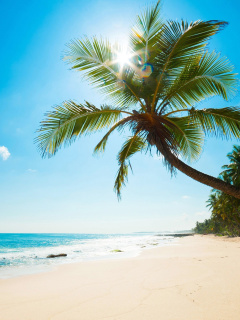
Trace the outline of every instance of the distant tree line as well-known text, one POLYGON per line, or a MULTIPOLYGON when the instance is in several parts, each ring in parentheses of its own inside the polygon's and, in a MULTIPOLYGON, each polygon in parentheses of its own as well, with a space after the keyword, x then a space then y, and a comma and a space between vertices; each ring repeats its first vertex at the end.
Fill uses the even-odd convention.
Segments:
MULTIPOLYGON (((205 234, 212 233, 221 235, 236 236, 240 236, 240 200, 232 196, 225 194, 224 192, 213 189, 207 201, 207 206, 211 209, 212 213, 210 218, 201 223, 197 222, 194 231, 197 233, 205 234)), ((232 152, 227 155, 230 161, 230 164, 222 166, 223 171, 220 173, 219 178, 226 182, 238 187, 240 186, 240 146, 234 145, 232 152)))

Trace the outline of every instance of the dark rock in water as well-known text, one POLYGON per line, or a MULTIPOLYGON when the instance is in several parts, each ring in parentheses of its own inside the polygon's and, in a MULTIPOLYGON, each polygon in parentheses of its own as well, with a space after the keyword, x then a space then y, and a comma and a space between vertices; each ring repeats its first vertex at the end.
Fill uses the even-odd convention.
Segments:
POLYGON ((183 234, 180 233, 178 234, 172 234, 173 237, 181 237, 192 236, 195 234, 193 233, 181 233, 183 234))
POLYGON ((55 254, 57 255, 51 254, 46 257, 48 258, 54 258, 61 257, 65 257, 68 255, 64 253, 60 253, 62 254, 55 254))
POLYGON ((158 234, 155 236, 166 236, 177 237, 181 237, 192 236, 195 234, 193 233, 166 233, 164 234, 158 234))

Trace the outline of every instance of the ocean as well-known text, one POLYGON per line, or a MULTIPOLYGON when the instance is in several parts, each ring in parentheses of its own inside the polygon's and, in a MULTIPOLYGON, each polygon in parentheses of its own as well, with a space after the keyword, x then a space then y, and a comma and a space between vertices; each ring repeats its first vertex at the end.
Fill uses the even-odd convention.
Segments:
POLYGON ((176 243, 176 239, 171 236, 158 235, 150 233, 118 234, 8 234, 0 233, 0 279, 8 278, 50 270, 55 266, 60 264, 78 262, 89 260, 112 259, 137 256, 142 251, 149 248, 153 248, 157 246, 163 246, 176 243), (51 254, 59 254, 64 252, 68 256, 50 259, 46 257, 51 254), (114 252, 114 250, 121 250, 121 252, 114 252))

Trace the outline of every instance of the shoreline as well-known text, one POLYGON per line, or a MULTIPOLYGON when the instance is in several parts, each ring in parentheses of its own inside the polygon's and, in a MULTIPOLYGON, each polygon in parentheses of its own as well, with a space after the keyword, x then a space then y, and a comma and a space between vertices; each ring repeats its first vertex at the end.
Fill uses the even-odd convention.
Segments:
POLYGON ((139 256, 132 258, 116 259, 83 262, 60 265, 50 271, 8 279, 0 279, 0 320, 43 320, 47 319, 56 320, 97 320, 101 319, 118 320, 159 320, 160 317, 166 320, 229 320, 238 320, 240 311, 240 238, 228 239, 221 237, 195 235, 179 239, 178 245, 165 246, 144 250, 139 256))
MULTIPOLYGON (((87 263, 103 262, 120 260, 120 261, 124 260, 137 258, 146 252, 164 247, 174 246, 179 244, 179 242, 175 241, 173 241, 168 244, 154 246, 151 248, 144 248, 139 252, 126 252, 116 253, 113 255, 107 255, 107 256, 91 258, 80 261, 68 261, 54 264, 50 265, 41 265, 32 267, 32 270, 28 269, 28 272, 24 272, 14 275, 3 277, 0 276, 0 283, 1 285, 1 281, 6 280, 15 279, 32 275, 39 275, 39 274, 51 272, 57 270, 62 267, 66 266, 79 265, 87 263)), ((18 267, 16 266, 16 268, 20 268, 18 267)))
MULTIPOLYGON (((46 257, 50 254, 55 254, 55 249, 59 250, 59 248, 49 247, 50 248, 39 247, 40 250, 45 249, 45 257, 42 252, 38 257, 37 246, 33 251, 32 256, 28 256, 28 264, 22 264, 3 267, 0 266, 0 280, 15 278, 28 275, 32 275, 50 271, 59 266, 64 265, 80 263, 92 261, 111 260, 132 258, 136 257, 146 250, 158 247, 174 245, 178 242, 178 238, 174 235, 156 235, 154 234, 147 237, 139 238, 135 242, 135 237, 131 236, 132 242, 129 243, 130 248, 125 246, 129 244, 120 241, 126 239, 121 236, 116 239, 121 242, 116 244, 110 244, 113 248, 109 247, 103 254, 86 257, 76 254, 73 258, 71 250, 73 250, 71 245, 65 247, 61 252, 66 252, 67 256, 63 258, 55 258, 49 259, 46 257), (34 262, 35 258, 38 258, 36 262, 31 264, 31 260, 34 262), (120 252, 116 251, 121 248, 120 252)), ((81 252, 78 247, 76 252, 81 252)), ((93 239, 93 241, 99 241, 99 239, 93 239)), ((100 251, 104 248, 98 248, 100 251)), ((82 244, 78 244, 80 247, 82 244)), ((113 238, 114 241, 117 240, 113 238)), ((93 244, 94 247, 96 244, 93 244)))

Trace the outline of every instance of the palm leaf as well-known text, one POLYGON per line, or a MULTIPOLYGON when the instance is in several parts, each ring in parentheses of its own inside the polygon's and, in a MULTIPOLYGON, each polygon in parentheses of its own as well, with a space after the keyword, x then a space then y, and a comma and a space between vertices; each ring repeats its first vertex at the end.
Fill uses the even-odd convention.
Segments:
POLYGON ((111 128, 104 136, 101 140, 96 146, 94 150, 94 153, 100 152, 104 152, 108 139, 110 135, 115 129, 120 129, 124 127, 128 121, 129 118, 130 120, 130 117, 127 117, 123 119, 114 124, 111 128))
MULTIPOLYGON (((160 1, 159 1, 150 8, 145 10, 145 12, 141 15, 137 17, 136 25, 132 28, 130 36, 130 44, 129 44, 132 49, 136 54, 134 60, 141 64, 145 63, 151 59, 150 57, 153 53, 153 48, 156 47, 156 44, 159 39, 163 25, 163 24, 160 18, 160 1)), ((156 51, 154 55, 156 55, 156 51)))
POLYGON ((39 130, 40 134, 35 141, 38 145, 43 157, 54 155, 63 144, 68 145, 75 141, 76 137, 85 134, 89 134, 110 126, 120 118, 122 110, 112 108, 108 106, 102 106, 100 109, 86 102, 85 105, 81 104, 77 104, 72 101, 69 101, 60 106, 55 107, 54 110, 46 114, 45 120, 41 122, 41 125, 39 130))
POLYGON ((117 53, 115 53, 111 44, 106 40, 100 39, 99 41, 95 36, 91 39, 85 37, 85 39, 72 41, 67 45, 68 49, 64 58, 66 60, 71 64, 73 69, 84 72, 85 76, 90 82, 92 84, 98 87, 107 86, 115 83, 118 76, 119 69, 119 65, 116 61, 117 57, 117 53))
POLYGON ((213 108, 198 110, 192 107, 189 111, 189 120, 194 121, 200 125, 206 134, 210 134, 216 136, 224 137, 228 139, 233 137, 240 138, 240 111, 238 107, 224 107, 226 108, 213 109, 213 108))
POLYGON ((142 80, 136 74, 135 70, 128 66, 124 66, 122 69, 121 74, 122 75, 118 74, 119 78, 113 83, 107 86, 105 86, 100 90, 109 98, 110 98, 112 103, 122 108, 126 108, 132 105, 136 105, 138 103, 142 104, 141 98, 142 80))
POLYGON ((106 40, 100 39, 99 41, 95 36, 91 39, 85 37, 86 39, 73 41, 68 44, 68 50, 64 59, 68 61, 72 65, 72 69, 75 69, 84 73, 84 77, 94 86, 100 89, 105 94, 112 98, 112 102, 121 106, 127 106, 141 101, 135 91, 134 84, 132 80, 136 72, 129 66, 123 68, 118 61, 118 55, 122 49, 119 44, 112 45, 106 40))
POLYGON ((145 139, 141 137, 136 133, 136 134, 128 139, 123 145, 117 157, 118 162, 120 167, 119 168, 115 182, 114 187, 114 189, 117 193, 119 199, 121 196, 121 188, 125 185, 128 175, 128 169, 130 165, 130 161, 129 160, 131 156, 138 152, 143 150, 147 146, 146 141, 145 139))
POLYGON ((177 22, 173 21, 169 21, 165 26, 164 30, 162 34, 159 42, 159 46, 162 50, 162 54, 158 55, 158 59, 155 64, 156 67, 159 71, 159 75, 152 104, 152 108, 155 108, 156 99, 158 95, 159 88, 161 83, 170 71, 170 70, 185 66, 189 62, 189 58, 194 56, 198 56, 202 54, 203 50, 207 43, 208 39, 219 31, 220 27, 223 27, 227 22, 215 21, 198 21, 189 24, 182 21, 182 23, 177 22))
POLYGON ((225 177, 228 178, 229 181, 228 182, 239 186, 240 184, 240 146, 236 145, 233 146, 233 151, 227 155, 228 159, 230 160, 230 164, 221 166, 223 167, 221 168, 225 170, 221 172, 220 175, 225 177))
POLYGON ((163 55, 159 57, 158 63, 162 68, 166 70, 170 68, 176 68, 185 64, 188 63, 189 58, 195 55, 199 55, 205 47, 209 38, 218 32, 220 28, 224 27, 227 23, 222 21, 202 21, 198 20, 189 24, 183 21, 181 23, 176 21, 168 21, 165 25, 165 27, 159 43, 165 57, 163 55))
POLYGON ((234 68, 225 57, 220 58, 220 55, 214 52, 211 53, 205 52, 202 57, 198 57, 197 59, 190 59, 189 62, 175 78, 173 83, 169 84, 169 88, 164 88, 164 98, 161 104, 163 104, 167 101, 177 108, 185 108, 189 106, 192 106, 196 103, 202 100, 215 95, 220 95, 226 100, 232 96, 233 96, 236 91, 237 83, 236 74, 232 72, 234 68))
POLYGON ((175 125, 169 128, 174 136, 174 140, 177 142, 179 154, 189 162, 194 161, 198 159, 201 153, 203 145, 204 139, 204 135, 202 129, 195 123, 189 121, 189 117, 167 117, 166 119, 171 123, 175 125))

